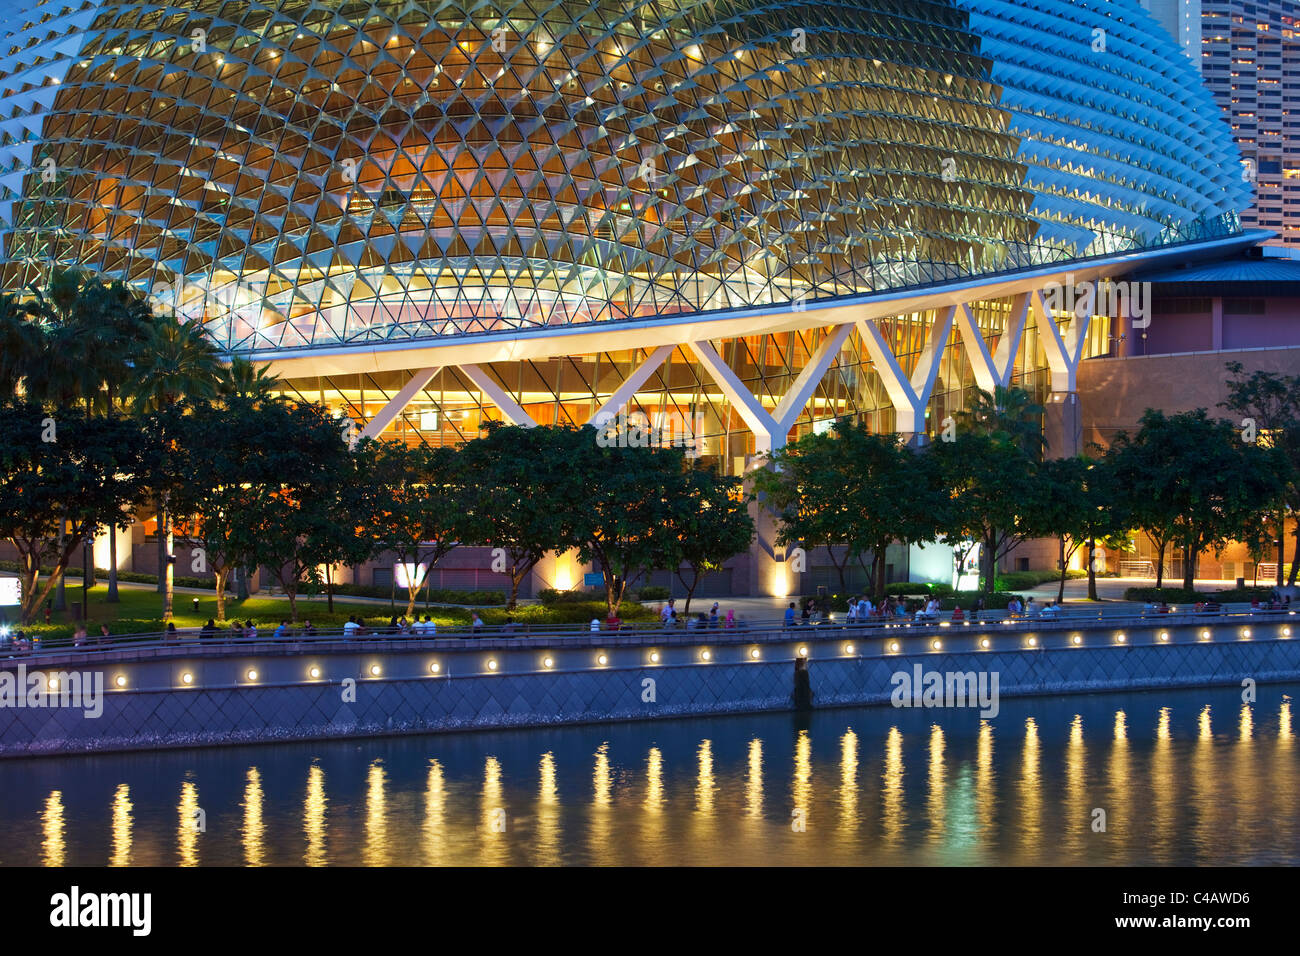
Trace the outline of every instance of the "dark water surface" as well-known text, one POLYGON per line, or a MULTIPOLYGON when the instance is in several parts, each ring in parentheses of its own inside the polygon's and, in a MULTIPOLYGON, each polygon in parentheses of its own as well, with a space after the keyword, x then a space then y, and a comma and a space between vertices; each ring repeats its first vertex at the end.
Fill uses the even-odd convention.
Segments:
POLYGON ((806 719, 784 714, 334 742, 0 762, 0 865, 597 864, 1300 864, 1300 766, 1293 720, 1300 685, 1270 685, 1248 704, 1237 690, 1168 691, 1003 701, 999 716, 986 722, 975 710, 867 708, 822 711, 806 719))

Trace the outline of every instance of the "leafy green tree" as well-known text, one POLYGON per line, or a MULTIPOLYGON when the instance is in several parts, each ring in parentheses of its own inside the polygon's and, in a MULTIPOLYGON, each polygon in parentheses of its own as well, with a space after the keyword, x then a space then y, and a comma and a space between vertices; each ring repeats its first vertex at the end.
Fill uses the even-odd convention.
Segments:
MULTIPOLYGON (((352 509, 359 503, 345 494, 365 481, 338 425, 319 405, 287 402, 271 402, 261 405, 259 417, 263 430, 256 436, 265 454, 258 467, 259 481, 246 480, 250 494, 244 519, 250 564, 265 566, 289 599, 292 618, 297 621, 297 598, 304 580, 321 564, 347 557, 352 552, 344 537, 358 538, 358 527, 352 509)), ((358 545, 362 554, 369 556, 368 542, 358 545)))
MULTIPOLYGON (((1285 490, 1279 508, 1265 518, 1262 513, 1256 516, 1252 536, 1258 541, 1267 536, 1277 543, 1277 584, 1282 587, 1285 562, 1285 528, 1288 512, 1293 522, 1294 547, 1287 584, 1295 586, 1300 568, 1300 375, 1284 376, 1273 372, 1255 371, 1246 377, 1242 363, 1228 362, 1225 369, 1234 377, 1227 380, 1228 400, 1219 405, 1242 417, 1241 434, 1244 441, 1254 440, 1263 446, 1277 449, 1285 464, 1285 490)), ((1263 548, 1256 545, 1261 557, 1263 548)))
POLYGON ((28 623, 62 579, 76 551, 104 527, 128 524, 132 510, 144 501, 147 480, 152 471, 151 446, 139 422, 113 415, 91 417, 77 413, 50 413, 34 403, 10 403, 0 409, 0 535, 18 551, 22 589, 21 619, 28 623), (39 577, 42 565, 52 566, 52 572, 42 585, 39 577))
POLYGON ((935 457, 950 501, 943 515, 942 536, 947 544, 960 549, 966 541, 980 542, 984 594, 993 594, 999 562, 1026 539, 1053 533, 1047 526, 1049 495, 1035 452, 1022 446, 1012 433, 999 430, 988 434, 968 429, 959 431, 954 441, 934 442, 929 453, 935 457))
POLYGON ((364 516, 382 490, 375 473, 375 457, 367 447, 350 449, 337 465, 337 472, 326 481, 317 482, 312 491, 311 507, 303 512, 309 519, 303 541, 304 569, 302 579, 312 593, 326 592, 328 611, 333 612, 333 596, 329 571, 337 564, 356 566, 378 556, 380 548, 364 524, 364 516))
MULTIPOLYGON (((79 269, 54 269, 44 287, 33 287, 31 299, 20 304, 11 296, 0 308, 0 337, 4 337, 6 357, 0 359, 0 379, 5 382, 6 394, 13 394, 20 373, 27 398, 61 410, 80 407, 89 415, 115 411, 121 396, 121 383, 131 380, 135 359, 153 321, 146 302, 135 290, 118 280, 106 286, 99 278, 79 269)), ((117 602, 116 534, 109 534, 108 602, 117 602)), ((55 602, 62 607, 62 582, 55 602)))
POLYGON ((284 383, 265 366, 259 366, 240 356, 234 356, 228 365, 223 367, 218 374, 216 386, 219 397, 224 400, 241 399, 258 402, 276 400, 278 392, 284 389, 284 383))
POLYGON ((1165 441, 1176 439, 1176 434, 1167 430, 1148 430, 1137 440, 1125 431, 1115 435, 1105 456, 1113 475, 1114 486, 1127 504, 1127 513, 1130 524, 1145 533, 1156 549, 1156 588, 1163 588, 1166 556, 1175 541, 1176 531, 1174 514, 1163 497, 1163 490, 1176 480, 1180 459, 1178 449, 1165 447, 1165 441))
MULTIPOLYGON (((216 396, 221 375, 221 365, 217 351, 198 326, 180 321, 172 315, 154 315, 134 362, 134 372, 124 390, 125 396, 138 413, 167 409, 183 409, 216 396)), ((161 480, 154 489, 157 519, 159 575, 158 589, 163 595, 162 618, 167 621, 172 617, 174 589, 174 536, 171 524, 170 498, 175 487, 161 480)), ((166 465, 167 458, 176 454, 178 449, 167 428, 170 416, 158 419, 162 425, 158 432, 161 469, 158 476, 175 474, 177 469, 166 465)))
POLYGON ((0 295, 0 401, 12 401, 18 397, 19 391, 30 371, 45 360, 44 342, 41 328, 34 319, 32 309, 15 294, 6 292, 0 295))
POLYGON ((688 496, 684 452, 680 448, 604 445, 597 442, 595 428, 585 427, 577 431, 579 440, 572 466, 582 492, 571 515, 571 543, 577 547, 579 560, 598 563, 602 574, 609 614, 615 617, 630 585, 652 569, 672 567, 678 552, 677 528, 694 505, 688 496))
POLYGON ((577 464, 591 439, 591 431, 560 426, 520 427, 489 421, 482 436, 466 443, 459 452, 465 499, 462 533, 464 543, 493 548, 493 570, 507 574, 510 580, 508 608, 516 607, 519 587, 547 552, 563 553, 574 546, 574 513, 585 506, 586 493, 577 464))
MULTIPOLYGON (((447 447, 409 446, 400 442, 368 443, 358 446, 355 455, 369 457, 370 480, 359 483, 364 503, 355 513, 375 552, 392 552, 400 563, 424 568, 426 584, 435 565, 459 544, 467 496, 459 452, 447 447)), ((408 582, 406 616, 412 616, 420 589, 413 580, 408 582)))
MULTIPOLYGON (((829 433, 807 435, 771 456, 773 468, 755 473, 756 487, 764 491, 783 520, 777 542, 785 544, 810 539, 800 534, 800 528, 809 529, 823 541, 836 532, 844 548, 845 561, 871 555, 869 577, 875 598, 884 599, 887 547, 896 540, 908 544, 932 541, 938 536, 949 504, 933 454, 907 448, 896 434, 872 434, 863 423, 841 418, 829 433)), ((841 588, 845 588, 843 566, 839 566, 841 588)))
POLYGON ((989 436, 1014 445, 1034 459, 1040 458, 1046 448, 1046 440, 1043 431, 1044 406, 1035 402, 1030 392, 1022 388, 997 386, 992 394, 975 387, 965 409, 953 415, 958 431, 989 436))
POLYGON ((798 546, 809 552, 816 548, 824 548, 838 576, 841 591, 847 590, 846 567, 855 557, 863 537, 857 525, 858 513, 845 490, 856 486, 857 471, 853 456, 847 452, 837 433, 808 434, 769 455, 766 467, 754 471, 752 478, 759 502, 779 518, 775 542, 783 547, 798 546))
POLYGON ((1062 601, 1069 559, 1081 546, 1086 546, 1089 600, 1098 600, 1095 569, 1092 559, 1099 541, 1110 545, 1114 537, 1126 531, 1129 517, 1129 502, 1124 488, 1117 484, 1113 458, 1078 457, 1045 460, 1039 464, 1037 477, 1041 490, 1042 505, 1041 520, 1043 530, 1057 537, 1059 545, 1059 564, 1058 601, 1062 601))
POLYGON ((279 487, 286 472, 303 464, 292 451, 293 435, 285 423, 287 412, 271 402, 232 396, 221 402, 200 402, 185 408, 174 407, 159 414, 170 416, 168 431, 175 439, 171 453, 163 462, 172 472, 162 480, 170 490, 176 537, 201 552, 203 565, 214 574, 218 617, 225 620, 227 586, 232 572, 255 563, 255 545, 250 531, 259 515, 258 506, 271 487, 279 487))
POLYGON ((1287 465, 1278 449, 1243 443, 1232 422, 1209 419, 1204 409, 1167 416, 1160 410, 1146 409, 1134 437, 1121 432, 1113 443, 1119 480, 1127 483, 1139 527, 1153 524, 1171 529, 1172 538, 1184 551, 1184 590, 1193 590, 1198 555, 1209 548, 1219 553, 1230 540, 1245 534, 1255 512, 1275 510, 1284 493, 1287 465))
POLYGON ((742 479, 720 475, 715 469, 696 464, 686 468, 681 505, 676 511, 669 530, 674 539, 669 561, 686 591, 684 613, 688 613, 694 593, 705 574, 721 570, 726 561, 747 549, 755 536, 754 522, 749 514, 742 479))

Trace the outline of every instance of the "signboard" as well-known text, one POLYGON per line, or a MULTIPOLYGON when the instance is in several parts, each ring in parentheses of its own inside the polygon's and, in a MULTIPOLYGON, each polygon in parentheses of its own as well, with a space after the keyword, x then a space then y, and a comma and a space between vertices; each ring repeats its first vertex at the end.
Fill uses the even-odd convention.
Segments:
POLYGON ((604 578, 602 573, 597 572, 593 573, 585 573, 583 580, 584 587, 603 587, 604 583, 604 578))
POLYGON ((0 577, 0 606, 17 606, 21 604, 21 580, 16 577, 0 577))

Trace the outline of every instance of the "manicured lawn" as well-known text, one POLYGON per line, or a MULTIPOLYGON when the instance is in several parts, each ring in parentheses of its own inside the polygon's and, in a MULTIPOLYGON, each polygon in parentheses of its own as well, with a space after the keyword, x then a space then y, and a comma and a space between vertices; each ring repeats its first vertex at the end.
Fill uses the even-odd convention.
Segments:
MULTIPOLYGON (((162 597, 152 587, 119 584, 119 604, 106 604, 107 585, 102 580, 89 590, 88 630, 96 635, 101 624, 108 624, 112 634, 150 633, 162 631, 161 607, 162 597)), ((563 604, 548 608, 533 604, 521 606, 509 614, 502 608, 479 609, 486 625, 503 624, 508 616, 520 624, 548 625, 571 624, 581 627, 594 617, 604 620, 606 613, 603 603, 563 604)), ((368 625, 386 625, 392 614, 387 604, 355 604, 336 597, 332 615, 323 596, 297 598, 298 622, 309 619, 320 629, 341 628, 351 614, 360 616, 368 625)), ((252 619, 261 633, 269 633, 283 619, 290 619, 289 602, 283 597, 253 597, 243 602, 227 597, 226 616, 244 621, 252 619)), ((174 596, 173 619, 179 629, 200 627, 216 615, 216 596, 177 591, 174 596), (193 600, 197 597, 199 607, 195 610, 193 600)), ((71 611, 51 613, 51 624, 38 623, 23 629, 30 634, 56 640, 71 637, 76 623, 71 611)), ((431 607, 428 613, 439 626, 468 625, 471 613, 468 609, 431 607)), ((629 602, 621 609, 621 617, 628 622, 654 620, 654 611, 629 602)), ((65 594, 70 607, 83 598, 78 579, 70 579, 65 594)), ((405 600, 396 604, 396 614, 405 612, 405 600)), ((425 608, 417 602, 416 614, 423 618, 425 608)), ((11 628, 19 626, 13 614, 7 622, 11 628)), ((223 627, 228 621, 217 621, 223 627)))
MULTIPOLYGON (((119 603, 110 604, 105 601, 107 586, 101 580, 89 592, 88 626, 92 632, 97 632, 100 624, 108 624, 111 632, 121 634, 160 631, 163 626, 161 615, 162 596, 151 587, 119 585, 119 603)), ((328 613, 325 597, 300 597, 297 602, 299 621, 309 619, 318 626, 341 626, 353 613, 375 622, 388 620, 391 615, 387 605, 351 604, 336 598, 333 615, 328 613)), ((227 617, 254 621, 262 631, 274 628, 280 620, 290 618, 289 603, 285 598, 253 597, 245 601, 226 598, 227 617)), ((172 617, 178 628, 200 627, 216 615, 215 595, 175 592, 172 617), (196 611, 193 601, 196 596, 199 603, 196 611)), ((43 637, 71 636, 76 623, 71 609, 66 612, 52 612, 50 625, 39 623, 25 629, 43 637)), ((439 624, 468 623, 469 612, 458 609, 432 608, 429 613, 439 624)), ((70 582, 65 590, 69 606, 83 599, 81 586, 70 582)), ((397 614, 405 611, 405 603, 397 605, 397 614)), ((16 620, 10 619, 10 627, 17 626, 16 620)))

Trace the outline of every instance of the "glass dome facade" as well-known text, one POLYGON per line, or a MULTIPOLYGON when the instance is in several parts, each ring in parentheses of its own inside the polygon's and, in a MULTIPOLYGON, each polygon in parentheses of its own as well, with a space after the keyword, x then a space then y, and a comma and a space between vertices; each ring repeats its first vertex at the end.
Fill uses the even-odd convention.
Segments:
POLYGON ((403 2, 188 0, 175 4, 0 1, 0 240, 6 289, 33 282, 54 264, 78 264, 126 280, 205 328, 222 349, 238 351, 349 345, 530 330, 814 301, 1234 234, 1251 195, 1227 127, 1192 65, 1135 0, 852 0, 820 3, 572 0, 403 2))

